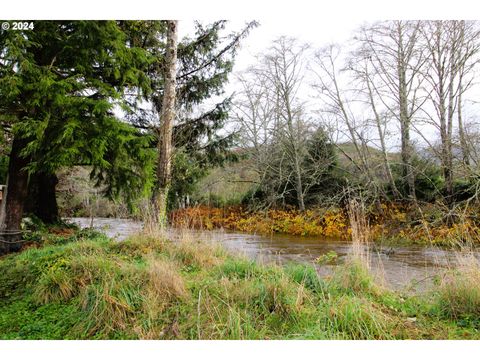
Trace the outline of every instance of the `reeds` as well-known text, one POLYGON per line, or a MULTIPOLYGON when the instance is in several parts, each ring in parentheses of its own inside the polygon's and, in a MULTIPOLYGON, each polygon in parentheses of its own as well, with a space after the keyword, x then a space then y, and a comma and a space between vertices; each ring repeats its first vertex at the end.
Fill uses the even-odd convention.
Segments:
POLYGON ((363 203, 356 200, 350 200, 348 206, 348 214, 351 232, 352 247, 352 251, 351 255, 354 260, 360 262, 368 269, 370 268, 370 255, 369 250, 370 230, 365 213, 365 207, 363 203))

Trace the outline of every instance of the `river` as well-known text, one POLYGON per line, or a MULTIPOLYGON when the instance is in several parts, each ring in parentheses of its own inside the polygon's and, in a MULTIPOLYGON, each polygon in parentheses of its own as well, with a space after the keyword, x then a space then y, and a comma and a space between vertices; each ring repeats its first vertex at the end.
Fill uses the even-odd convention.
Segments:
MULTIPOLYGON (((314 237, 306 237, 276 234, 269 236, 215 230, 213 231, 191 231, 194 236, 206 241, 220 242, 226 249, 234 253, 240 253, 252 258, 262 261, 274 261, 280 263, 291 261, 314 263, 322 277, 330 274, 336 265, 341 264, 352 251, 351 242, 314 237), (318 265, 315 261, 318 257, 333 252, 337 255, 331 264, 318 265)), ((384 285, 390 288, 409 292, 424 291, 429 288, 435 275, 439 274, 441 270, 453 263, 457 254, 456 252, 435 247, 411 246, 380 247, 370 248, 371 268, 379 279, 384 281, 384 285)), ((132 234, 139 232, 142 228, 142 222, 125 219, 103 218, 93 218, 93 228, 103 232, 108 236, 118 241, 122 241, 132 234)), ((92 222, 90 218, 69 218, 68 220, 75 223, 83 228, 91 226, 92 222)), ((175 229, 169 229, 169 235, 173 240, 179 231, 175 229)), ((474 253, 480 260, 480 252, 474 253)))

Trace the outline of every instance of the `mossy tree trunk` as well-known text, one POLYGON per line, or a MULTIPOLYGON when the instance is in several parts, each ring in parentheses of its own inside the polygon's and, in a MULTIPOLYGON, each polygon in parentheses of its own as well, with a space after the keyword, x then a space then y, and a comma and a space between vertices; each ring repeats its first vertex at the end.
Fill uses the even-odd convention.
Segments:
POLYGON ((161 228, 165 228, 167 221, 167 205, 168 193, 171 182, 171 175, 173 148, 172 137, 175 114, 176 92, 176 76, 177 48, 177 36, 178 20, 167 21, 168 30, 167 33, 167 47, 164 68, 164 72, 165 86, 161 105, 160 120, 160 124, 158 134, 158 157, 156 173, 157 177, 157 188, 155 189, 152 201, 153 213, 150 220, 151 225, 161 228))

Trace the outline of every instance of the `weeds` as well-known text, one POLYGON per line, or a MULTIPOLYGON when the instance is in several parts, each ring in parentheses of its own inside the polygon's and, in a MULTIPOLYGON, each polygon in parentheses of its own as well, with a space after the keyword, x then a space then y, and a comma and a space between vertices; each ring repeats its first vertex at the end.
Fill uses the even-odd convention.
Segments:
POLYGON ((376 306, 372 302, 360 297, 342 296, 328 302, 325 307, 325 317, 323 321, 324 330, 333 337, 337 337, 345 339, 386 339, 393 338, 392 331, 396 324, 393 318, 376 306))

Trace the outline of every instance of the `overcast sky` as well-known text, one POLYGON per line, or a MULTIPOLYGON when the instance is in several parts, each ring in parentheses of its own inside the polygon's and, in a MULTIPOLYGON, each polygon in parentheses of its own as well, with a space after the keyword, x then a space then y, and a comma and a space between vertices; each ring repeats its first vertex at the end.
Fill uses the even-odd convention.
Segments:
MULTIPOLYGON (((348 39, 354 30, 363 24, 365 20, 358 20, 331 18, 330 19, 320 18, 316 20, 310 18, 302 19, 295 19, 287 20, 282 17, 271 17, 273 18, 256 19, 261 24, 257 28, 253 29, 247 38, 242 41, 242 45, 235 62, 235 71, 239 71, 247 67, 255 62, 254 56, 268 48, 273 40, 283 35, 296 38, 317 48, 321 47, 333 42, 341 43, 348 39)), ((193 30, 193 22, 190 20, 181 20, 179 26, 180 36, 187 34, 191 34, 193 30)), ((238 19, 229 21, 228 30, 239 30, 248 22, 256 18, 251 18, 242 20, 238 19)))
MULTIPOLYGON (((301 41, 311 44, 313 48, 319 48, 333 42, 342 43, 350 37, 353 31, 365 22, 390 19, 478 19, 480 15, 478 0, 404 0, 400 1, 376 0, 277 0, 273 1, 263 0, 178 0, 171 1, 132 0, 84 0, 70 3, 68 7, 64 6, 64 0, 48 0, 48 5, 37 0, 23 0, 20 7, 18 2, 3 2, 0 16, 4 19, 168 19, 180 19, 180 32, 189 33, 193 27, 193 19, 198 19, 205 23, 220 19, 230 19, 229 29, 241 29, 246 21, 257 19, 261 25, 252 31, 244 41, 236 59, 235 72, 244 69, 255 62, 254 56, 269 47, 271 41, 283 35, 295 37, 301 41)), ((234 87, 231 85, 226 88, 229 93, 234 87)))
MULTIPOLYGON (((301 42, 310 44, 313 49, 318 49, 333 43, 345 44, 353 35, 355 30, 365 23, 375 21, 371 19, 356 19, 335 17, 316 19, 310 17, 302 18, 285 19, 285 17, 269 17, 271 18, 257 19, 261 25, 255 28, 251 32, 243 41, 235 61, 234 74, 239 72, 256 63, 255 55, 266 51, 271 45, 272 41, 283 35, 296 38, 301 42)), ((319 103, 314 97, 310 85, 315 79, 306 79, 302 98, 307 101, 309 110, 314 111, 318 109, 319 103)), ((435 127, 428 125, 418 125, 418 129, 428 138, 433 139, 438 137, 438 131, 435 127)), ((247 22, 254 19, 230 20, 226 32, 243 28, 247 22)), ((179 23, 180 35, 191 33, 194 29, 192 20, 184 20, 179 23)), ((391 150, 395 150, 399 145, 397 136, 389 136, 386 140, 391 150)), ((239 89, 232 75, 229 84, 226 88, 226 93, 229 94, 239 89)), ((465 114, 467 120, 477 112, 478 107, 467 104, 465 114)), ((412 140, 421 146, 424 141, 421 136, 412 132, 412 140)), ((399 133, 395 123, 392 123, 391 134, 399 133)), ((208 102, 210 104, 220 99, 216 98, 208 102)))

